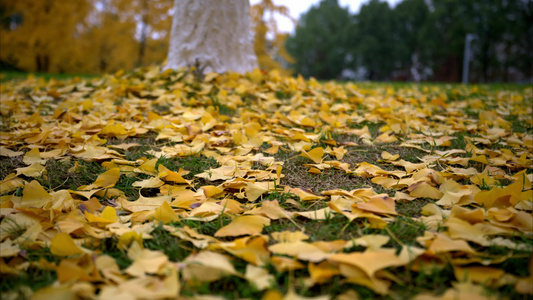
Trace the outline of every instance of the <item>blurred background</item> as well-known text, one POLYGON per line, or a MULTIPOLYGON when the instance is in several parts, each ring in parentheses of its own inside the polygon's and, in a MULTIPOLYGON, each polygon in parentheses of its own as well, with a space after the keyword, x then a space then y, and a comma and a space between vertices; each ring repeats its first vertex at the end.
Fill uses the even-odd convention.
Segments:
MULTIPOLYGON (((261 69, 268 71, 275 68, 288 75, 299 74, 321 80, 430 81, 447 82, 461 82, 463 78, 463 66, 466 51, 470 52, 468 82, 504 82, 533 83, 533 0, 435 0, 343 1, 331 0, 313 1, 251 0, 251 14, 255 39, 254 47, 261 69), (290 2, 306 3, 292 12, 290 2)), ((172 19, 173 0, 1 0, 0 5, 0 70, 5 71, 17 71, 85 74, 102 74, 164 63, 168 50, 168 42, 172 19)))

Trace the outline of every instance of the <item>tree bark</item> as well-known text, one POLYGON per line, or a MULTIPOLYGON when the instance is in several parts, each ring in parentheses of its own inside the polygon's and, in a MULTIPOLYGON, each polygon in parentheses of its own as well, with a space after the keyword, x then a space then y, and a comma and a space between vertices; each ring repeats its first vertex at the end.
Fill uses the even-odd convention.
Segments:
POLYGON ((248 0, 175 0, 173 20, 166 68, 176 69, 180 67, 189 67, 196 66, 200 71, 221 73, 229 71, 243 73, 251 71, 257 67, 257 59, 253 51, 253 42, 250 24, 249 5, 248 0))
POLYGON ((141 34, 139 44, 139 50, 138 61, 137 66, 139 67, 143 65, 143 60, 145 52, 146 44, 147 40, 148 22, 149 11, 148 4, 147 0, 143 0, 142 5, 142 13, 141 30, 141 34))

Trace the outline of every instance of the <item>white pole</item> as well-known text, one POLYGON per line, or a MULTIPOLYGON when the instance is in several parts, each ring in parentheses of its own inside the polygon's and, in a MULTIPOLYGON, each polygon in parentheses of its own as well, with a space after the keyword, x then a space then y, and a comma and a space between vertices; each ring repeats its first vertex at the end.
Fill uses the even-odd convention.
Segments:
POLYGON ((476 38, 476 34, 467 34, 465 38, 464 58, 463 63, 462 81, 463 85, 468 83, 469 65, 470 58, 471 54, 471 48, 470 48, 472 40, 476 38))

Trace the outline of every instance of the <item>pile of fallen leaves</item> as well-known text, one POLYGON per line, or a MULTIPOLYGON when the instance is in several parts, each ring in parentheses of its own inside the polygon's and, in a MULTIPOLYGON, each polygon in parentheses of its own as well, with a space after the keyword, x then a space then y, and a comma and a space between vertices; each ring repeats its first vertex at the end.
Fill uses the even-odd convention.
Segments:
POLYGON ((399 290, 422 285, 417 279, 434 280, 435 270, 450 270, 441 291, 432 288, 418 289, 416 297, 458 299, 533 294, 533 189, 533 108, 533 88, 514 90, 482 89, 472 86, 406 86, 399 88, 353 83, 324 83, 257 71, 246 75, 213 73, 200 77, 187 70, 167 71, 152 68, 87 80, 49 81, 33 78, 1 83, 0 153, 3 166, 0 187, 0 271, 3 283, 1 298, 74 299, 214 299, 226 289, 249 289, 256 292, 250 297, 268 299, 328 299, 353 299, 359 297, 399 297, 399 290), (288 162, 306 170, 306 176, 319 182, 335 174, 367 183, 357 187, 314 190, 291 184, 297 180, 287 168, 288 162), (388 226, 400 218, 420 225, 423 231, 411 241, 401 240, 388 226), (191 176, 190 170, 164 161, 185 158, 214 161, 214 165, 191 176), (51 274, 52 278, 40 286, 9 281, 28 272, 51 274), (88 184, 73 186, 69 179, 81 175, 92 161, 102 171, 88 184), (340 219, 338 231, 330 239, 316 240, 320 225, 309 231, 308 224, 325 224, 340 219), (378 160, 346 159, 351 154, 380 149, 378 160), (147 243, 168 235, 175 242, 158 249, 146 247, 147 243), (425 203, 410 217, 397 212, 399 205, 417 207, 417 203, 425 203), (180 259, 170 258, 168 249, 177 245, 184 254, 180 259), (67 171, 54 173, 53 165, 62 162, 70 164, 67 171), (57 186, 42 185, 53 177, 67 178, 57 186), (206 224, 215 228, 210 235, 191 224, 206 224), (320 287, 335 282, 335 290, 322 295, 320 287), (520 259, 520 269, 504 267, 507 261, 520 259), (143 147, 143 156, 132 158, 126 154, 143 147), (224 280, 225 284, 214 289, 212 284, 224 280))

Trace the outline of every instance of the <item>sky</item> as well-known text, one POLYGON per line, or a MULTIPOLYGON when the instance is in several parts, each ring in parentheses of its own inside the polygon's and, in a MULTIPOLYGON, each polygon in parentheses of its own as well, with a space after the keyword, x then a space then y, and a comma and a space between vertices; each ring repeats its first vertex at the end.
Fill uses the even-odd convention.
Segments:
MULTIPOLYGON (((273 0, 274 4, 279 5, 283 5, 289 8, 290 13, 293 18, 298 19, 300 15, 308 10, 313 6, 317 6, 320 0, 273 0)), ((348 7, 351 13, 356 13, 360 10, 361 5, 366 3, 370 0, 338 0, 340 7, 348 7)), ((293 23, 289 19, 285 17, 277 16, 276 18, 280 31, 285 32, 293 32, 294 28, 293 23)), ((387 1, 391 7, 394 7, 396 3, 401 2, 401 0, 387 0, 387 1)), ((253 5, 258 3, 262 0, 250 0, 250 4, 253 5)))

